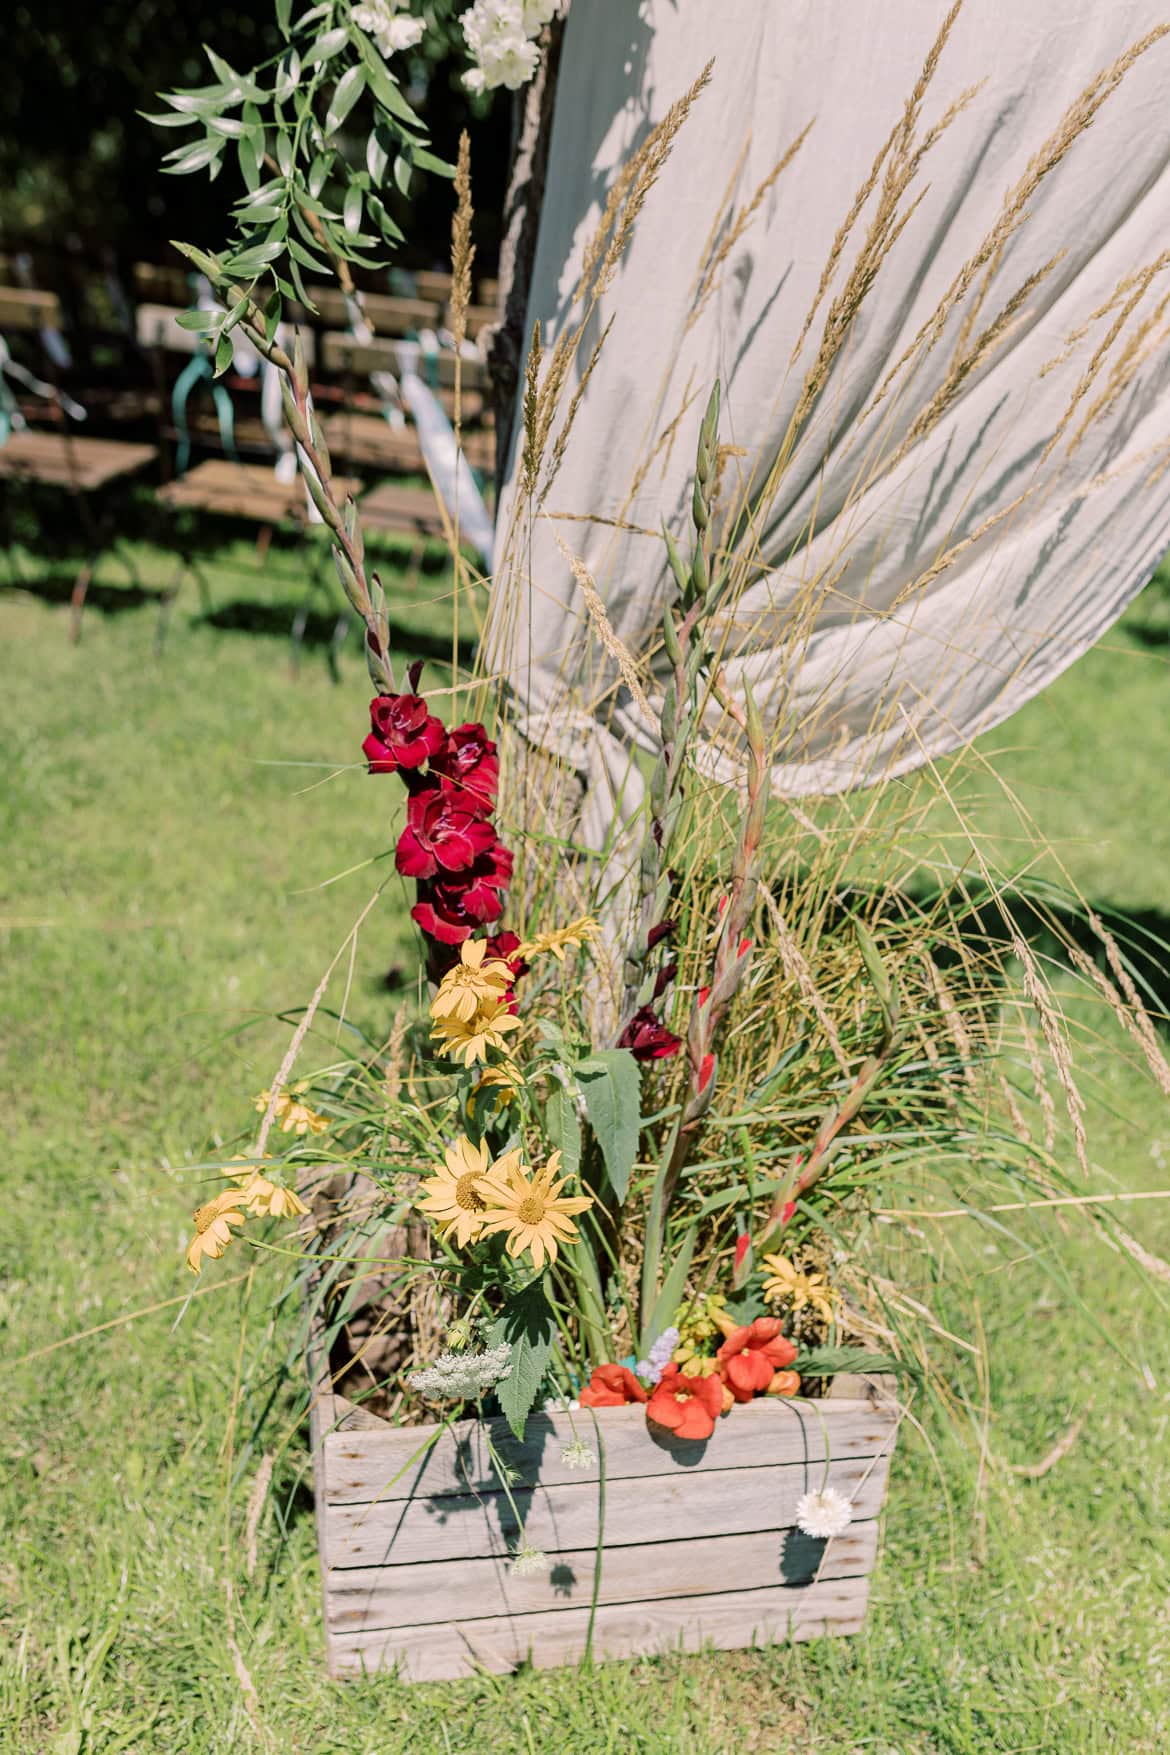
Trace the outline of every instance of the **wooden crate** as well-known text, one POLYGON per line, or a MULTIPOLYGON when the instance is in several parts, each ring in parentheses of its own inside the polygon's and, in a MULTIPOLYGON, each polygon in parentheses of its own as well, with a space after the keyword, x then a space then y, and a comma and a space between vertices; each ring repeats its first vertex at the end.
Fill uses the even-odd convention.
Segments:
POLYGON ((732 1411, 705 1445, 649 1432, 642 1407, 597 1410, 533 1416, 521 1445, 503 1421, 489 1423, 493 1446, 518 1477, 511 1489, 529 1541, 547 1554, 550 1564, 536 1575, 516 1576, 508 1563, 518 1535, 517 1520, 491 1464, 482 1426, 462 1421, 428 1446, 434 1427, 393 1427, 334 1394, 322 1376, 313 1397, 311 1432, 330 1674, 344 1676, 397 1666, 404 1679, 423 1681, 513 1669, 527 1659, 541 1668, 580 1660, 592 1629, 592 1654, 611 1658, 707 1645, 728 1649, 762 1642, 858 1631, 864 1618, 898 1413, 885 1380, 841 1379, 828 1399, 810 1404, 762 1398, 732 1411), (824 1484, 827 1480, 853 1500, 853 1523, 830 1542, 812 1540, 793 1527, 799 1496, 824 1484), (599 1453, 602 1468, 569 1469, 561 1453, 575 1435, 599 1453))

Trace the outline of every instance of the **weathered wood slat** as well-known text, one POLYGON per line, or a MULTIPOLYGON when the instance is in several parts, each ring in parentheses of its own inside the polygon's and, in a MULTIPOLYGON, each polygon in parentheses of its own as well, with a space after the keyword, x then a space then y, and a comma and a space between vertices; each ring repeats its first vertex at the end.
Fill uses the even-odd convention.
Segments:
MULTIPOLYGON (((360 342, 347 333, 325 333, 321 341, 321 363, 325 370, 363 376, 379 371, 397 372, 399 368, 399 347, 392 339, 375 337, 367 342, 360 342)), ((419 374, 425 377, 432 369, 439 385, 449 389, 454 384, 456 355, 450 351, 441 351, 432 359, 419 362, 419 374)), ((461 383, 467 391, 483 388, 487 382, 486 368, 478 359, 462 360, 461 383)))
MULTIPOLYGON (((234 516, 265 523, 289 520, 302 521, 305 516, 305 488, 299 476, 289 483, 278 482, 272 469, 262 464, 244 464, 225 459, 212 459, 195 467, 182 477, 159 489, 158 499, 174 507, 187 507, 227 516, 234 516)), ((360 492, 360 484, 348 478, 335 478, 334 486, 339 498, 360 492)))
MULTIPOLYGON (((393 427, 380 415, 343 412, 328 417, 323 424, 326 440, 332 456, 376 469, 416 473, 426 472, 417 433, 412 426, 393 427)), ((473 468, 488 469, 494 465, 495 444, 494 435, 482 432, 463 432, 462 449, 473 468)))
MULTIPOLYGON (((408 297, 374 293, 362 293, 363 313, 376 335, 401 337, 424 328, 435 328, 442 319, 442 299, 425 297, 408 297)), ((321 325, 348 326, 349 312, 344 295, 339 287, 309 286, 307 290, 318 311, 314 320, 321 325)))
MULTIPOLYGON (((550 1567, 536 1575, 517 1576, 499 1559, 461 1559, 416 1565, 363 1568, 334 1573, 329 1580, 328 1611, 330 1631, 342 1633, 546 1611, 554 1614, 592 1600, 596 1550, 591 1548, 559 1552, 550 1558, 550 1567)), ((714 1584, 748 1590, 861 1576, 872 1570, 877 1550, 878 1524, 871 1520, 852 1525, 843 1535, 827 1543, 810 1538, 795 1528, 705 1539, 701 1545, 681 1539, 604 1548, 598 1603, 629 1603, 707 1594, 714 1584)))
MULTIPOLYGON (((574 1471, 561 1462, 561 1450, 577 1435, 593 1444, 593 1424, 587 1412, 538 1415, 531 1416, 521 1444, 502 1420, 490 1422, 488 1434, 478 1421, 462 1421, 440 1436, 423 1457, 411 1463, 432 1430, 424 1427, 389 1427, 357 1435, 333 1434, 326 1449, 327 1499, 333 1504, 486 1490, 499 1485, 488 1454, 487 1436, 504 1461, 526 1483, 539 1478, 544 1485, 571 1484, 597 1478, 597 1467, 574 1471)), ((672 1435, 648 1431, 644 1408, 634 1406, 597 1411, 609 1480, 681 1472, 690 1475, 707 1470, 822 1461, 829 1446, 837 1460, 874 1455, 891 1449, 896 1423, 895 1410, 844 1400, 816 1403, 760 1399, 735 1409, 706 1444, 676 1440, 672 1435)))
POLYGON ((393 482, 383 482, 364 495, 359 504, 362 527, 367 534, 376 532, 442 539, 445 534, 445 525, 435 494, 431 488, 412 487, 393 482))
MULTIPOLYGON (((825 1481, 824 1460, 744 1471, 735 1467, 693 1475, 678 1467, 671 1474, 609 1482, 605 1493, 604 1540, 607 1547, 640 1542, 651 1526, 664 1542, 779 1529, 793 1524, 799 1496, 825 1481)), ((463 1557, 507 1556, 521 1534, 517 1518, 505 1493, 326 1506, 326 1554, 331 1568, 403 1564, 463 1557)), ((598 1538, 599 1493, 597 1483, 551 1486, 511 1489, 527 1541, 547 1553, 592 1547, 598 1538)), ((888 1458, 870 1457, 831 1463, 827 1481, 854 1501, 854 1516, 860 1520, 876 1516, 884 1495, 888 1458)))
POLYGON ((86 491, 98 489, 117 479, 140 470, 155 459, 157 452, 155 446, 116 440, 82 438, 69 434, 26 430, 11 434, 7 442, 0 447, 0 477, 23 479, 86 491))
MULTIPOLYGON (((737 1591, 655 1602, 602 1606, 596 1612, 592 1647, 595 1657, 620 1658, 678 1648, 694 1651, 706 1645, 727 1649, 785 1639, 803 1640, 823 1635, 854 1633, 862 1627, 868 1595, 868 1578, 858 1577, 798 1587, 779 1587, 751 1592, 737 1591)), ((389 1632, 360 1632, 335 1636, 332 1646, 335 1674, 356 1674, 398 1664, 406 1679, 420 1681, 470 1675, 477 1669, 506 1672, 529 1658, 538 1668, 573 1662, 581 1657, 589 1623, 589 1608, 570 1608, 557 1613, 404 1628, 389 1632)))
MULTIPOLYGON (((183 313, 184 307, 144 303, 138 307, 136 314, 136 337, 142 347, 177 354, 194 354, 203 347, 202 339, 194 332, 179 325, 177 319, 183 313)), ((302 328, 302 342, 307 363, 313 365, 316 355, 316 344, 313 332, 302 328)))
POLYGON ((51 291, 6 286, 0 288, 0 332, 31 332, 46 327, 59 328, 61 323, 61 304, 58 295, 51 291))

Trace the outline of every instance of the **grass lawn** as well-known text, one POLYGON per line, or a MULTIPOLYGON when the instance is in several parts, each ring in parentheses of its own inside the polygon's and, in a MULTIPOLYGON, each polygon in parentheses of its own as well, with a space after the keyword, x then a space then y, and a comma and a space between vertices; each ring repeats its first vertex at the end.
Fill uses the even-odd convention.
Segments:
MULTIPOLYGON (((241 1516, 257 1461, 237 1429, 233 1482, 224 1451, 243 1322, 262 1332, 276 1273, 258 1275, 247 1313, 232 1254, 185 1309, 182 1251, 198 1179, 185 1166, 248 1123, 250 1095, 269 1082, 290 1029, 273 1014, 303 1005, 378 878, 368 867, 323 888, 384 845, 384 798, 355 765, 365 699, 356 639, 342 656, 339 688, 314 650, 290 682, 286 646, 261 618, 194 622, 195 595, 181 601, 160 659, 150 594, 137 608, 87 611, 81 646, 66 644, 66 610, 36 594, 0 596, 7 679, 0 707, 5 1151, 0 1176, 0 1307, 5 1413, 0 1436, 0 1751, 53 1755, 270 1750, 286 1755, 808 1752, 1109 1755, 1170 1747, 1170 1348, 1164 1316, 1127 1261, 1068 1229, 1064 1287, 1002 1239, 964 1238, 958 1257, 979 1286, 997 1412, 986 1443, 930 1414, 900 1441, 868 1629, 855 1640, 411 1688, 386 1679, 337 1686, 323 1676, 318 1570, 302 1433, 283 1451, 247 1577, 241 1516), (251 1721, 226 1629, 227 1504, 237 1639, 256 1692, 251 1721), (1030 1480, 1007 1465, 1036 1463, 1082 1414, 1082 1435, 1050 1473, 1030 1480), (1094 1331, 1111 1323, 1147 1376, 1124 1370, 1094 1331), (52 1342, 103 1323, 116 1326, 49 1353, 52 1342)), ((1157 609, 1141 604, 1123 627, 986 744, 1091 901, 1170 916, 1170 672, 1157 609)), ((1105 1027, 1081 1057, 1097 1186, 1159 1187, 1170 1159, 1170 1111, 1105 1027)), ((349 1010, 376 1029, 394 1006, 384 972, 412 955, 401 898, 390 888, 362 931, 349 1010)), ((282 605, 296 596, 296 560, 277 552, 263 582, 247 579, 243 550, 213 571, 217 598, 282 605)), ((1012 821, 989 788, 974 781, 968 802, 1005 864, 1015 863, 1012 821)), ((399 620, 437 641, 444 624, 441 578, 423 574, 399 620)), ((1132 1208, 1131 1225, 1148 1248, 1170 1256, 1170 1202, 1132 1208)), ((166 576, 162 556, 142 552, 145 584, 166 576)))

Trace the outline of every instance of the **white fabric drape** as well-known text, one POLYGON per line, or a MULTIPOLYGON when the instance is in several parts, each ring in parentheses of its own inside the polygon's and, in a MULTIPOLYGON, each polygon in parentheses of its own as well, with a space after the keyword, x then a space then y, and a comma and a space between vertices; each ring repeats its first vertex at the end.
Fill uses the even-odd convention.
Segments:
MULTIPOLYGON (((1128 293, 1117 286, 1170 246, 1170 37, 1145 53, 1032 195, 983 292, 977 331, 1051 258, 1061 258, 1010 314, 1006 336, 968 378, 943 418, 888 466, 947 373, 982 278, 949 318, 943 341, 915 370, 908 388, 868 411, 877 388, 999 216, 1005 196, 1096 74, 1163 20, 1160 0, 966 0, 924 101, 920 135, 974 82, 982 88, 927 156, 913 192, 925 192, 860 310, 758 536, 762 568, 735 612, 725 673, 734 692, 745 676, 783 729, 773 779, 780 794, 819 794, 911 769, 1003 720, 1095 641, 1142 586, 1170 539, 1170 406, 1167 399, 1170 269, 1157 266, 1127 325, 1148 324, 1133 354, 1115 337, 1051 457, 1044 450, 1128 293), (810 631, 794 645, 792 612, 831 556, 841 558, 810 631), (948 552, 952 563, 900 604, 900 595, 948 552), (1078 444, 1068 444, 1110 381, 1114 386, 1078 444)), ((642 212, 577 363, 610 317, 614 324, 589 382, 543 515, 511 543, 511 566, 498 573, 489 650, 529 710, 528 731, 583 772, 594 842, 623 795, 635 801, 628 749, 654 747, 655 731, 597 638, 562 544, 586 564, 619 640, 638 655, 654 640, 671 588, 659 527, 687 537, 695 438, 711 381, 725 386, 721 439, 743 449, 729 468, 760 480, 786 431, 826 314, 823 306, 795 365, 789 363, 837 231, 912 88, 947 8, 937 0, 574 0, 567 22, 528 317, 541 323, 545 357, 574 313, 570 300, 607 192, 632 151, 714 56, 714 71, 642 212), (702 315, 690 322, 703 246, 729 206, 743 207, 805 124, 811 133, 731 249, 702 315), (630 495, 639 467, 690 398, 674 437, 630 495)), ((497 544, 517 507, 520 431, 497 523, 497 544)), ((873 209, 872 196, 851 235, 830 294, 842 285, 873 209)))

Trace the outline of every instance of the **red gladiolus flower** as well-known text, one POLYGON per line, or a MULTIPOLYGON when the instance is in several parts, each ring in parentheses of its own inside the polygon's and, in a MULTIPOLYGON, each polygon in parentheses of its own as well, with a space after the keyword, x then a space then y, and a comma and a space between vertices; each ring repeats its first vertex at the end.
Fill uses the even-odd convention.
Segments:
POLYGON ((465 808, 435 787, 411 795, 407 807, 407 823, 398 843, 395 864, 400 875, 428 879, 438 873, 460 873, 473 866, 478 857, 492 849, 496 840, 494 829, 473 811, 465 808))
POLYGON ((481 724, 467 723, 452 729, 440 751, 432 758, 431 769, 442 777, 443 788, 461 805, 482 815, 490 813, 497 794, 499 779, 499 764, 496 744, 488 738, 481 724))
POLYGON ((676 1053, 681 1045, 681 1039, 659 1022, 650 1006, 644 1006, 637 1011, 626 1026, 618 1040, 618 1046, 627 1048, 638 1061, 645 1061, 669 1057, 676 1053))
POLYGON ((705 1090, 713 1074, 715 1066, 715 1054, 709 1051, 702 1058, 697 1082, 699 1092, 705 1090))
POLYGON ((411 916, 425 933, 448 945, 460 944, 481 926, 499 918, 504 906, 502 893, 511 881, 513 857, 510 851, 497 841, 464 871, 437 875, 432 879, 419 881, 419 900, 411 910, 411 916))
POLYGON ((654 999, 659 999, 677 976, 678 968, 677 961, 671 961, 660 970, 656 979, 653 994, 654 999))
POLYGON ((487 941, 486 958, 506 961, 514 981, 528 973, 530 966, 526 960, 514 954, 522 942, 516 933, 509 931, 505 931, 489 937, 487 941))
POLYGON ((647 951, 653 950, 662 939, 674 932, 677 923, 675 919, 667 917, 650 928, 647 937, 647 951))
POLYGON ((776 1371, 789 1367, 798 1353, 794 1344, 782 1335, 780 1318, 762 1317, 748 1326, 737 1328, 726 1339, 716 1354, 724 1378, 737 1401, 748 1402, 756 1394, 767 1390, 776 1371))
POLYGON ((371 773, 392 773, 400 768, 415 769, 436 755, 443 746, 446 734, 441 721, 429 713, 426 702, 420 695, 378 695, 370 703, 371 731, 362 745, 371 773))
POLYGON ((734 1251, 733 1274, 738 1272, 751 1244, 750 1233, 744 1232, 737 1238, 734 1251))
POLYGON ((669 1363, 647 1404, 647 1419, 670 1430, 680 1439, 705 1440, 711 1436, 723 1405, 723 1385, 720 1377, 713 1373, 706 1377, 686 1377, 676 1365, 669 1363))
POLYGON ((589 1384, 580 1392, 579 1401, 583 1407, 609 1407, 648 1402, 648 1393, 629 1367, 608 1363, 594 1368, 589 1384))
POLYGON ((780 1222, 781 1227, 785 1226, 791 1219, 796 1209, 796 1201, 790 1200, 783 1205, 780 1222))

